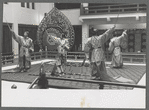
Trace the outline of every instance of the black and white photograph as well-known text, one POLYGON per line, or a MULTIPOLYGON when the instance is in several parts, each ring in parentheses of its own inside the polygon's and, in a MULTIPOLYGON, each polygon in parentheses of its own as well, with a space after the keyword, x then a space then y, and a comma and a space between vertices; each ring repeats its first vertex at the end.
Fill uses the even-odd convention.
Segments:
POLYGON ((106 3, 102 2, 92 3, 85 3, 50 2, 32 2, 34 1, 26 2, 3 2, 2 33, 2 37, 0 38, 1 44, 1 107, 53 107, 100 108, 146 108, 146 60, 147 18, 147 5, 144 3, 111 3, 113 2, 106 3))

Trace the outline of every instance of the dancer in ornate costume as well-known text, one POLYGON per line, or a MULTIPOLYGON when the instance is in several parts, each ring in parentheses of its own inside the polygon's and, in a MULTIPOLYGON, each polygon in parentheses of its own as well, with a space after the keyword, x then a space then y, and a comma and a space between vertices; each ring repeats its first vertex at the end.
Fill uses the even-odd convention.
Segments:
POLYGON ((112 54, 112 62, 111 63, 112 67, 117 68, 121 68, 123 65, 122 53, 121 52, 123 48, 124 50, 127 46, 127 39, 126 41, 127 37, 126 39, 127 35, 127 32, 126 34, 127 30, 125 30, 122 34, 121 36, 112 38, 109 44, 109 52, 113 53, 112 54))
MULTIPOLYGON (((56 59, 57 59, 56 63, 57 69, 59 73, 59 75, 64 75, 63 65, 66 64, 66 59, 67 51, 68 51, 70 47, 69 48, 69 43, 68 39, 66 39, 64 34, 62 33, 60 37, 61 38, 56 37, 52 35, 48 35, 51 39, 52 40, 56 43, 58 44, 57 51, 58 49, 58 54, 56 59)), ((54 72, 51 74, 56 74, 54 72)))
POLYGON ((26 31, 24 32, 24 36, 20 36, 16 34, 13 30, 11 30, 13 38, 17 43, 19 43, 21 47, 20 47, 19 62, 19 66, 20 72, 26 72, 27 70, 27 69, 31 68, 31 55, 30 55, 33 50, 34 52, 33 43, 32 39, 28 37, 29 33, 30 32, 26 31))
POLYGON ((107 73, 105 65, 105 57, 103 47, 104 49, 104 43, 112 37, 112 32, 114 31, 115 27, 115 26, 105 32, 104 34, 97 36, 93 36, 89 38, 88 39, 86 44, 85 45, 84 51, 87 59, 89 60, 90 60, 92 66, 92 75, 96 76, 96 78, 94 79, 107 80, 115 81, 112 77, 108 76, 107 73), (91 58, 89 59, 89 55, 90 49, 92 49, 91 56, 91 58), (95 74, 94 71, 96 68, 97 72, 95 74))
MULTIPOLYGON (((86 42, 84 50, 86 57, 86 59, 91 63, 92 67, 92 76, 96 76, 95 79, 98 80, 108 81, 117 82, 130 83, 134 83, 134 81, 133 80, 122 77, 123 76, 112 77, 107 74, 105 63, 105 57, 103 47, 104 49, 104 43, 109 39, 113 37, 112 34, 114 30, 115 26, 105 32, 104 34, 97 36, 93 36, 90 38, 88 38, 87 43, 86 42), (91 58, 90 55, 90 50, 91 52, 91 58), (93 72, 96 70, 96 73, 93 72)), ((126 45, 124 44, 123 44, 121 45, 126 45)))

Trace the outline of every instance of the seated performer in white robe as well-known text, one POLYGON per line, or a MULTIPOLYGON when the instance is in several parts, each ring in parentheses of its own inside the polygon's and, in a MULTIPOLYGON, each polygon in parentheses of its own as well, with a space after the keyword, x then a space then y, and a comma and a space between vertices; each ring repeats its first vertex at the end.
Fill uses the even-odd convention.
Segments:
MULTIPOLYGON (((59 72, 59 75, 64 75, 63 65, 66 64, 66 59, 67 51, 68 51, 70 47, 69 48, 69 43, 68 39, 66 39, 64 34, 62 34, 60 38, 56 37, 52 35, 48 35, 54 42, 58 44, 57 51, 58 49, 58 54, 56 58, 57 59, 56 63, 58 72, 59 72)), ((54 74, 53 72, 52 74, 54 74)))
POLYGON ((20 36, 16 34, 13 30, 11 30, 12 34, 12 36, 16 42, 20 44, 21 48, 20 46, 19 60, 19 64, 20 72, 23 72, 21 71, 26 72, 27 70, 27 69, 31 68, 31 54, 30 56, 31 52, 35 51, 34 50, 33 43, 32 39, 28 37, 29 32, 27 31, 24 32, 24 36, 20 36))
POLYGON ((120 49, 125 49, 127 46, 127 39, 126 41, 127 37, 126 39, 127 36, 126 29, 122 34, 121 36, 112 38, 109 44, 109 52, 112 53, 112 62, 111 63, 112 67, 117 68, 121 68, 123 65, 122 52, 121 53, 122 50, 120 49))

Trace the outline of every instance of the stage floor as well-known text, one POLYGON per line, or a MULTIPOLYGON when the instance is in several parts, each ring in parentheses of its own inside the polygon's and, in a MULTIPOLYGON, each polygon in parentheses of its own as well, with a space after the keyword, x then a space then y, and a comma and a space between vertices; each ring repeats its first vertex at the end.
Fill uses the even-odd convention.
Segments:
MULTIPOLYGON (((137 84, 141 79, 144 74, 145 74, 146 70, 146 65, 142 64, 135 64, 125 63, 123 68, 119 69, 113 69, 109 67, 109 62, 106 62, 106 66, 108 74, 113 77, 117 76, 119 75, 132 80, 137 84)), ((32 62, 32 67, 28 72, 24 73, 2 73, 1 78, 2 80, 9 81, 19 82, 26 83, 30 84, 37 76, 39 74, 40 62, 42 61, 35 61, 37 62, 32 62)), ((53 79, 49 79, 49 88, 53 88, 72 89, 99 89, 99 84, 87 83, 73 81, 57 80, 53 79)), ((79 61, 69 61, 68 60, 69 64, 66 68, 67 77, 78 79, 78 78, 85 79, 89 79, 90 81, 90 69, 88 66, 84 67, 78 67, 79 63, 79 61), (77 73, 82 73, 81 76, 76 74, 77 73)), ((105 84, 104 89, 132 89, 131 87, 113 86, 106 85, 105 84)), ((48 71, 51 70, 52 66, 50 65, 45 65, 45 69, 48 71)), ((16 64, 15 66, 3 67, 2 70, 5 70, 16 67, 16 64)), ((44 60, 45 62, 49 60, 44 60)))

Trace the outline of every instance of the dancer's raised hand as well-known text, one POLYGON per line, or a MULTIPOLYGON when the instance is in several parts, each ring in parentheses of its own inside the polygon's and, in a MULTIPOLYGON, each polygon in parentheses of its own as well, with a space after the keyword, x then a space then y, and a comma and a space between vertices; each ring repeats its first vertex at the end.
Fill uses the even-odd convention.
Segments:
POLYGON ((124 30, 125 34, 127 31, 128 30, 124 30))

